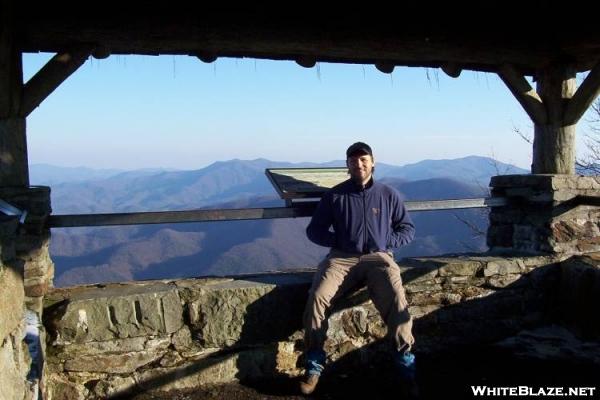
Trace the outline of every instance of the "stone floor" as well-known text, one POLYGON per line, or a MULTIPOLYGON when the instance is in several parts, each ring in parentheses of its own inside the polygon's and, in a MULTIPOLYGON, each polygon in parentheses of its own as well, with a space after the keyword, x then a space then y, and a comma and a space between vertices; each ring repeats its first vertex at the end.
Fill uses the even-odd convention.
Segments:
MULTIPOLYGON (((536 390, 547 387, 591 387, 595 387, 594 395, 585 398, 600 398, 600 365, 577 363, 565 360, 554 361, 526 358, 508 353, 504 348, 493 348, 473 349, 469 352, 439 354, 435 356, 422 356, 418 358, 420 398, 442 399, 444 398, 461 399, 474 397, 471 386, 476 385, 486 385, 492 387, 528 386, 536 390)), ((374 366, 360 371, 332 372, 324 375, 316 392, 309 398, 318 399, 402 399, 400 390, 388 368, 384 366, 374 366)), ((266 381, 238 383, 198 389, 192 392, 165 393, 159 394, 141 393, 129 398, 136 400, 160 400, 164 399, 187 400, 228 399, 305 399, 298 392, 298 380, 281 378, 266 381)))

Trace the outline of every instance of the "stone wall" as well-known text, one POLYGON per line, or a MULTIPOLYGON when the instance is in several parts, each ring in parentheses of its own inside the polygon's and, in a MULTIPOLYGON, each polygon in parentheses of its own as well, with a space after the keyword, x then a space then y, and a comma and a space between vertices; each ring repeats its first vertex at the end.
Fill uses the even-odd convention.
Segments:
POLYGON ((24 399, 27 393, 27 381, 26 377, 29 370, 29 361, 27 347, 23 340, 25 336, 24 315, 24 295, 22 262, 17 259, 14 240, 18 225, 16 217, 0 219, 0 372, 0 399, 24 399))
POLYGON ((507 206, 492 208, 490 214, 490 225, 487 236, 490 248, 495 250, 520 251, 535 253, 582 254, 600 251, 600 205, 597 200, 600 196, 600 177, 591 177, 567 175, 507 175, 492 177, 490 185, 493 197, 506 197, 510 200, 507 206))
POLYGON ((49 255, 49 231, 42 226, 50 211, 49 187, 20 188, 16 187, 1 187, 0 192, 0 199, 28 213, 25 224, 20 224, 17 217, 0 215, 0 372, 0 399, 28 399, 36 396, 39 376, 36 366, 41 360, 41 344, 39 334, 44 335, 34 325, 41 317, 43 297, 52 283, 53 265, 49 255), (30 353, 31 348, 37 349, 40 359, 32 361, 30 353))
MULTIPOLYGON (((49 399, 80 399, 117 397, 130 391, 163 391, 191 388, 201 385, 281 375, 295 376, 300 373, 302 345, 301 316, 313 272, 299 272, 213 279, 191 279, 176 281, 154 281, 88 286, 52 290, 47 297, 44 315, 48 334, 48 351, 45 376, 49 399)), ((559 259, 555 257, 504 258, 475 256, 416 258, 401 261, 401 266, 411 312, 415 319, 416 352, 427 353, 454 346, 465 346, 496 341, 526 328, 539 325, 547 319, 560 274, 559 259)), ((341 303, 331 317, 326 345, 329 365, 333 368, 384 360, 390 343, 385 340, 386 328, 362 289, 341 303)))
POLYGON ((560 293, 558 304, 558 319, 560 324, 583 339, 592 340, 600 340, 600 313, 598 309, 600 302, 600 254, 590 254, 582 257, 574 257, 561 264, 560 293))
POLYGON ((42 310, 42 298, 51 286, 54 275, 54 265, 50 257, 49 251, 50 231, 43 225, 51 212, 50 199, 50 187, 39 186, 26 188, 14 187, 6 187, 0 188, 0 198, 20 209, 28 211, 25 223, 19 226, 18 233, 15 239, 15 249, 17 258, 23 263, 25 292, 27 307, 40 314, 42 310))

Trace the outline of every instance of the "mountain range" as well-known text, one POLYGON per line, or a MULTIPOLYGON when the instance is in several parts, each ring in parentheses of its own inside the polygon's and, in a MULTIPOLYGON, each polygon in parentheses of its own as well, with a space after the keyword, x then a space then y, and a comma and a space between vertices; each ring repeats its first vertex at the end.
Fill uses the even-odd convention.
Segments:
MULTIPOLYGON (((64 228, 52 230, 51 253, 56 268, 55 286, 65 286, 85 283, 235 274, 312 267, 316 266, 328 250, 308 242, 304 232, 309 218, 290 219, 193 223, 91 228, 64 228)), ((284 206, 264 174, 265 168, 343 166, 343 160, 320 164, 276 162, 263 159, 251 160, 236 160, 213 163, 205 168, 189 171, 163 170, 143 170, 131 171, 82 169, 79 173, 59 167, 46 168, 32 165, 31 182, 37 185, 51 185, 53 214, 97 213, 196 209, 201 208, 235 208, 284 206)), ((428 200, 487 196, 487 187, 490 177, 501 171, 518 174, 529 172, 485 157, 472 156, 453 160, 427 160, 403 167, 377 163, 376 178, 398 189, 407 200, 428 200)), ((485 237, 476 233, 487 229, 487 214, 485 209, 419 212, 412 214, 418 233, 413 243, 397 251, 396 257, 486 250, 485 237)))

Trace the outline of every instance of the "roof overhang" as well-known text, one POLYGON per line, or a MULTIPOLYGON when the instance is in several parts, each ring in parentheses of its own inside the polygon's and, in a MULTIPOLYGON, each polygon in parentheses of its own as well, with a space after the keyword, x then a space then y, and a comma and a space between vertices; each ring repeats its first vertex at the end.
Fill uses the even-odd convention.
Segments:
MULTIPOLYGON (((219 57, 245 57, 280 60, 292 60, 309 65, 315 62, 374 64, 400 66, 443 67, 492 72, 497 72, 502 64, 510 64, 526 75, 534 75, 535 71, 557 62, 570 64, 578 71, 587 71, 600 60, 600 29, 566 29, 558 31, 547 28, 553 19, 543 20, 544 26, 533 24, 512 24, 506 20, 477 17, 441 20, 441 13, 434 14, 430 11, 408 15, 389 12, 373 13, 265 13, 263 9, 240 12, 205 10, 194 7, 177 7, 149 10, 147 6, 140 12, 92 12, 88 6, 84 9, 73 7, 66 13, 27 13, 17 6, 15 27, 22 52, 61 52, 77 46, 93 46, 99 56, 111 54, 132 54, 153 55, 168 54, 191 55, 209 61, 219 57)), ((561 14, 556 13, 556 22, 560 22, 561 14)))

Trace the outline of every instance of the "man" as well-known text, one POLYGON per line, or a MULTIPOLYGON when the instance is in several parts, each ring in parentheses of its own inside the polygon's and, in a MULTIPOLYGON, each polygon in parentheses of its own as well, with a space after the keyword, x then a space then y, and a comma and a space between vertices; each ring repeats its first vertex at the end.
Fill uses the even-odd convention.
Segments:
POLYGON ((375 163, 371 147, 365 143, 358 142, 351 145, 346 152, 346 163, 349 170, 350 179, 334 187, 323 196, 307 228, 307 236, 313 243, 331 248, 331 252, 319 266, 315 274, 304 313, 306 374, 300 385, 301 392, 308 395, 314 391, 324 367, 326 357, 323 347, 326 336, 328 315, 333 301, 366 282, 369 295, 388 328, 388 335, 392 338, 394 358, 401 379, 414 381, 414 357, 410 350, 414 342, 412 334, 412 320, 407 309, 407 303, 400 275, 400 270, 394 259, 390 249, 407 244, 413 240, 415 229, 397 190, 372 179, 375 163))

